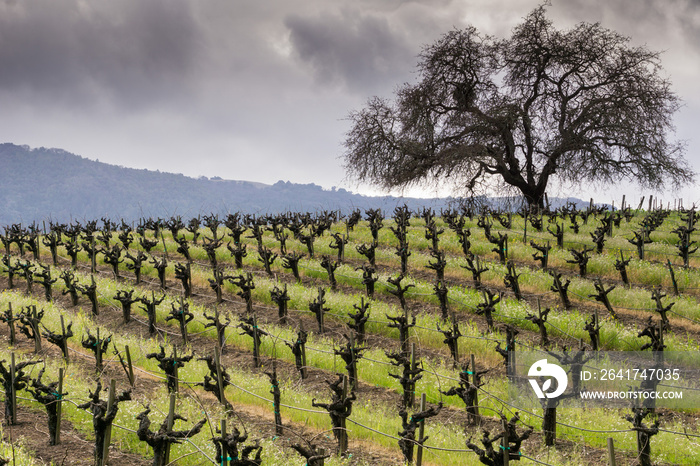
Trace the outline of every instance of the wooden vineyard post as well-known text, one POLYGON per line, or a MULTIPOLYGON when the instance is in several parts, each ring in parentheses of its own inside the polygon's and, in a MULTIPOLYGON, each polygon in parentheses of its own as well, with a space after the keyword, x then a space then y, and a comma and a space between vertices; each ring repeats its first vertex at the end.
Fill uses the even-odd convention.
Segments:
MULTIPOLYGON (((64 357, 66 364, 69 364, 69 355, 67 341, 65 324, 64 320, 64 316, 61 314, 60 318, 62 335, 62 349, 64 357)), ((58 393, 61 393, 60 388, 58 393)))
POLYGON ((31 321, 34 328, 35 353, 39 353, 41 350, 41 334, 39 330, 39 319, 37 315, 36 307, 34 304, 32 307, 32 319, 31 321))
MULTIPOLYGON (((454 343, 454 368, 458 368, 459 366, 459 357, 458 340, 456 339, 454 343)), ((459 330, 457 325, 456 314, 457 313, 453 313, 452 315, 453 331, 455 336, 459 335, 459 330)))
MULTIPOLYGON (((191 259, 189 259, 186 264, 187 269, 188 281, 188 282, 190 293, 191 295, 192 286, 192 282, 191 263, 191 259)), ((188 298, 190 297, 189 295, 188 298)))
MULTIPOLYGON (((102 456, 102 464, 97 466, 103 466, 107 465, 108 461, 109 447, 111 440, 111 436, 112 424, 111 421, 107 427, 106 426, 104 437, 104 442, 102 456)), ((111 379, 110 384, 107 405, 107 409, 106 413, 110 412, 115 401, 115 393, 116 385, 115 379, 111 379)))
POLYGON ((95 274, 96 270, 96 256, 95 241, 94 236, 91 241, 90 251, 91 265, 91 273, 95 274))
POLYGON ((595 308, 594 313, 592 317, 593 318, 592 327, 589 331, 589 335, 591 336, 592 349, 595 351, 599 351, 601 346, 600 335, 599 329, 600 330, 598 310, 599 309, 595 308))
POLYGON ((125 344, 126 362, 115 344, 115 348, 114 353, 119 359, 119 361, 126 374, 129 381, 131 387, 135 387, 135 379, 133 369, 132 361, 130 353, 129 346, 125 344))
MULTIPOLYGON (((220 443, 221 449, 221 466, 229 466, 229 461, 227 446, 225 440, 220 443)), ((226 419, 222 419, 221 422, 220 435, 221 433, 221 439, 226 439, 226 419)), ((217 363, 218 366, 218 360, 217 363)))
MULTIPOLYGON (((169 409, 167 417, 167 433, 172 431, 175 419, 175 403, 176 399, 174 393, 170 393, 170 398, 169 409)), ((167 442, 165 445, 163 455, 163 462, 162 464, 166 465, 170 463, 170 452, 171 442, 167 442)))
POLYGON ((339 261, 342 263, 344 261, 345 255, 344 253, 345 249, 342 245, 347 244, 345 243, 349 242, 349 234, 345 234, 347 235, 342 235, 342 243, 339 253, 340 251, 340 256, 339 261))
MULTIPOLYGON (((416 361, 416 354, 415 341, 411 345, 411 354, 410 358, 411 364, 411 371, 415 371, 417 366, 416 361)), ((411 384, 411 391, 409 401, 411 407, 415 405, 415 382, 411 384)))
MULTIPOLYGON (((346 417, 342 416, 340 419, 339 442, 339 455, 344 456, 348 448, 348 437, 346 427, 346 417)), ((348 397, 348 377, 346 374, 343 378, 343 383, 342 400, 345 401, 348 397)))
MULTIPOLYGON (((421 420, 419 425, 419 429, 417 445, 416 460, 416 465, 421 466, 422 464, 423 449, 424 433, 424 426, 425 420, 421 420)), ((421 396, 420 407, 420 412, 424 412, 426 409, 426 395, 424 392, 421 396)))
POLYGON ((224 342, 225 335, 222 329, 222 324, 220 320, 220 316, 218 304, 215 303, 214 308, 215 306, 215 325, 217 336, 217 345, 216 345, 220 352, 222 352, 225 341, 224 342))
MULTIPOLYGON (((220 356, 220 350, 217 344, 215 347, 215 361, 217 376, 217 383, 219 391, 221 400, 225 400, 225 397, 223 396, 225 387, 224 382, 221 371, 220 356)), ((225 434, 222 430, 222 437, 225 437, 225 434)))
POLYGON ((508 379, 510 380, 515 376, 516 360, 515 356, 516 340, 516 335, 520 332, 515 328, 508 324, 505 325, 506 335, 506 346, 505 350, 501 349, 497 346, 496 350, 505 360, 506 370, 508 379))
POLYGON ((130 384, 133 388, 135 385, 135 380, 132 362, 132 361, 128 344, 125 347, 127 361, 128 371, 128 376, 130 384))
MULTIPOLYGON (((472 417, 475 425, 479 425, 479 415, 478 394, 478 390, 475 390, 473 396, 472 417)), ((476 368, 475 361, 475 357, 473 353, 470 356, 471 360, 472 378, 472 382, 473 386, 478 388, 479 384, 479 379, 476 368)))
POLYGON ((11 401, 10 425, 15 425, 17 420, 16 403, 15 374, 16 376, 15 368, 16 364, 15 357, 15 353, 12 351, 11 355, 10 376, 11 382, 10 394, 9 394, 11 401))
POLYGON ((56 416, 56 429, 52 441, 52 445, 58 445, 60 442, 61 418, 62 418, 62 405, 63 387, 64 369, 59 367, 59 374, 57 390, 58 398, 56 402, 57 403, 56 416))
POLYGON ((351 358, 350 365, 350 369, 352 372, 352 377, 350 381, 351 385, 351 390, 356 390, 358 383, 357 361, 362 358, 362 352, 364 348, 356 347, 353 334, 351 332, 349 336, 348 347, 351 358))
POLYGON ((675 296, 678 296, 679 294, 677 282, 675 278, 675 276, 670 260, 667 259, 667 265, 670 275, 673 286, 675 296))
MULTIPOLYGON (((161 229, 160 234, 161 239, 163 246, 165 259, 169 259, 168 257, 168 253, 166 245, 164 238, 163 232, 161 229)), ((217 236, 215 235, 214 235, 215 237, 217 236)))
POLYGON ((501 448, 503 452, 503 466, 509 466, 510 453, 509 442, 508 429, 508 425, 504 417, 502 421, 503 429, 504 429, 502 439, 501 448))
POLYGON ((513 336, 512 341, 508 348, 508 368, 507 372, 508 372, 510 378, 515 378, 516 372, 516 363, 515 340, 515 336, 513 336))
MULTIPOLYGON (((173 358, 175 361, 173 362, 174 366, 173 375, 174 393, 177 393, 179 390, 178 364, 177 359, 177 348, 174 344, 173 347, 173 358)), ((172 426, 169 426, 170 430, 172 426)))
POLYGON ((616 461, 614 447, 614 441, 612 437, 608 437, 607 439, 608 459, 609 466, 616 466, 616 461))
POLYGON ((323 334, 325 332, 324 321, 324 316, 323 301, 320 306, 320 308, 317 314, 318 323, 319 329, 319 333, 323 334))

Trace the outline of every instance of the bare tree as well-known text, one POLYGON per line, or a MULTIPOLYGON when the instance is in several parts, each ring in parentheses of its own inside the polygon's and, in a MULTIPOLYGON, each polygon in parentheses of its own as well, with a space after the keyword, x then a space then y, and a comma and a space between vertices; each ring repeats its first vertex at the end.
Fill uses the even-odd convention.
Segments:
POLYGON ((473 27, 448 32, 434 43, 425 47, 419 56, 417 84, 405 84, 396 91, 395 101, 372 96, 364 109, 348 114, 352 125, 345 138, 344 165, 351 177, 389 189, 450 179, 472 192, 498 182, 522 193, 530 205, 542 205, 549 181, 610 183, 626 178, 656 188, 669 182, 675 186, 692 180, 695 175, 683 157, 684 145, 669 138, 674 129, 672 119, 681 102, 672 90, 670 81, 662 76, 660 53, 629 45, 629 38, 595 24, 582 23, 569 30, 557 30, 546 16, 544 5, 531 12, 506 40, 482 35, 473 27))

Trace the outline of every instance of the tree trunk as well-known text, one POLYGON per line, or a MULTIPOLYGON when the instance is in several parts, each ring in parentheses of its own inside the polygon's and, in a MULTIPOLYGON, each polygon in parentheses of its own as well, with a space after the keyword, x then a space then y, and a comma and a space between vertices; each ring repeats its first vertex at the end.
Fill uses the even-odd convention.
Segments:
POLYGON ((544 198, 545 190, 535 187, 528 187, 518 186, 528 204, 529 208, 534 206, 540 209, 544 209, 545 205, 544 202, 544 198))

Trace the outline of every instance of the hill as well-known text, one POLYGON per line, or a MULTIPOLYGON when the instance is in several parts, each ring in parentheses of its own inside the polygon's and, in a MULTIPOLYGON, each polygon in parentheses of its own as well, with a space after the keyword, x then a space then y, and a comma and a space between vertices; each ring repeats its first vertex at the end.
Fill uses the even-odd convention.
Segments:
POLYGON ((222 214, 236 211, 259 214, 298 211, 340 210, 344 213, 353 209, 380 208, 391 211, 398 205, 406 204, 412 209, 427 207, 438 209, 447 206, 451 199, 427 199, 392 197, 374 197, 355 194, 343 189, 326 190, 316 184, 298 184, 282 181, 269 185, 255 182, 188 177, 183 175, 117 166, 95 161, 55 148, 31 148, 27 146, 5 143, 0 145, 0 224, 41 222, 48 219, 63 222, 104 217, 132 221, 141 217, 162 217, 176 215, 190 217, 214 212, 222 214))
MULTIPOLYGON (((123 219, 128 222, 144 217, 167 217, 178 215, 187 218, 202 214, 238 212, 254 214, 274 214, 287 211, 306 212, 337 210, 346 213, 356 209, 378 208, 391 213, 395 207, 404 204, 414 211, 429 207, 438 211, 459 201, 454 198, 417 198, 386 196, 364 196, 342 189, 325 189, 315 184, 298 184, 282 181, 269 185, 255 182, 202 177, 194 178, 178 174, 116 166, 88 159, 57 148, 31 148, 25 145, 2 143, 0 147, 0 226, 15 223, 29 224, 49 219, 60 222, 100 218, 123 219)), ((550 199, 553 208, 571 201, 584 208, 589 204, 575 198, 563 199, 550 199)), ((481 198, 481 202, 494 206, 513 204, 502 198, 481 198)))

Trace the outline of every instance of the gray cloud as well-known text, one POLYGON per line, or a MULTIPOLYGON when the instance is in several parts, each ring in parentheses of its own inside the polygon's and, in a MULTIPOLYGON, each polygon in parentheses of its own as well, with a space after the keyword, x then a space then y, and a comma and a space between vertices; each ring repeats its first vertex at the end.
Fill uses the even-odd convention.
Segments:
POLYGON ((700 98, 696 97, 697 78, 700 73, 700 2, 693 0, 619 0, 615 1, 599 0, 568 0, 564 2, 554 2, 551 9, 552 17, 563 23, 571 24, 583 21, 592 22, 600 22, 602 26, 616 31, 630 38, 632 44, 646 46, 651 50, 661 52, 661 61, 665 71, 670 76, 675 88, 686 100, 692 99, 700 104, 700 98))
POLYGON ((291 14, 284 22, 290 31, 291 42, 300 59, 313 68, 316 78, 322 83, 343 84, 352 90, 362 92, 384 86, 387 81, 393 81, 407 73, 414 65, 415 51, 408 46, 402 33, 393 29, 386 18, 366 14, 350 9, 345 9, 335 13, 325 12, 309 18, 291 14))
MULTIPOLYGON (((338 157, 347 123, 343 119, 350 110, 360 108, 372 94, 390 97, 395 86, 414 80, 418 52, 446 31, 472 24, 484 33, 504 38, 540 0, 270 0, 254 2, 241 0, 27 0, 0 0, 0 127, 5 141, 34 146, 60 147, 90 158, 134 167, 273 183, 279 179, 330 186, 342 184, 343 174, 338 157)), ((700 103, 695 84, 700 77, 700 18, 696 0, 552 0, 550 14, 558 28, 584 21, 596 21, 656 50, 666 50, 661 60, 680 95, 690 103, 683 111, 680 137, 691 139, 700 117, 700 103)), ((690 139, 688 152, 692 158, 699 145, 690 139)))
POLYGON ((42 99, 63 99, 84 105, 96 99, 107 99, 127 105, 147 105, 151 99, 165 96, 181 86, 183 78, 190 75, 197 55, 197 29, 191 14, 189 3, 182 0, 157 0, 137 3, 123 0, 95 2, 38 0, 37 1, 6 3, 0 7, 0 61, 2 65, 0 76, 0 88, 4 90, 19 90, 40 95, 42 99))

